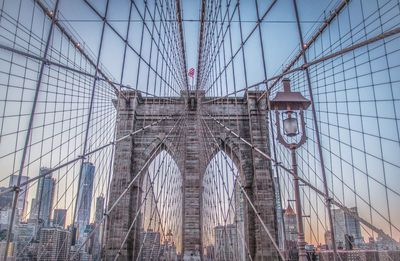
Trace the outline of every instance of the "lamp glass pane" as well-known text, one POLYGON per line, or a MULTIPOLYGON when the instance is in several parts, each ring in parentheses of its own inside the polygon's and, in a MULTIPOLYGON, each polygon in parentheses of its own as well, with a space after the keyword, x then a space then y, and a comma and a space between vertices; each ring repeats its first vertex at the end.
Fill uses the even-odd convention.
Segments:
POLYGON ((298 123, 297 118, 289 117, 285 119, 284 118, 283 123, 285 135, 290 136, 296 136, 298 133, 298 123))

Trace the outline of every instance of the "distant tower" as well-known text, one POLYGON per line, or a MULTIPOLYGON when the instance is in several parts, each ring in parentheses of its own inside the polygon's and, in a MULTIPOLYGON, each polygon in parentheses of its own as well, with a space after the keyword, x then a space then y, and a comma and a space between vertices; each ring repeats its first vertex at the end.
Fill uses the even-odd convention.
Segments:
POLYGON ((292 241, 297 242, 297 218, 296 214, 290 205, 289 203, 288 206, 284 212, 284 220, 285 226, 286 240, 288 241, 292 241))
POLYGON ((32 198, 31 202, 30 213, 29 219, 33 221, 33 220, 37 220, 38 218, 38 210, 37 212, 38 207, 36 198, 32 198))
MULTIPOLYGON (((55 181, 52 177, 51 173, 40 178, 38 182, 38 185, 36 193, 36 205, 31 208, 38 213, 37 216, 42 226, 46 227, 50 225, 51 210, 52 208, 54 196, 55 186, 55 181)), ((43 175, 49 168, 41 168, 39 175, 43 175)))
POLYGON ((101 250, 101 241, 103 234, 103 226, 101 222, 102 219, 104 214, 104 204, 105 200, 103 196, 99 196, 96 200, 95 221, 95 225, 100 227, 95 231, 93 238, 93 254, 94 260, 98 260, 100 258, 101 250))
POLYGON ((96 204, 95 217, 95 221, 96 223, 101 222, 99 221, 103 218, 104 212, 104 204, 105 200, 103 196, 100 196, 96 198, 96 204))
MULTIPOLYGON (((334 226, 335 240, 339 246, 340 245, 345 246, 346 240, 345 241, 346 234, 350 235, 354 238, 354 242, 356 246, 363 243, 363 238, 361 234, 361 227, 359 221, 341 209, 333 209, 334 226)), ((352 207, 354 208, 349 208, 350 211, 357 215, 358 215, 357 207, 352 207)))
POLYGON ((11 207, 13 196, 13 191, 8 192, 4 192, 9 188, 4 187, 0 187, 0 209, 3 209, 11 207))
POLYGON ((285 230, 285 246, 288 252, 287 252, 289 260, 297 260, 298 258, 297 237, 297 216, 295 212, 293 210, 289 202, 287 208, 282 212, 284 213, 283 218, 285 230))
POLYGON ((82 171, 80 181, 80 187, 79 194, 77 198, 77 206, 76 206, 78 210, 76 223, 78 228, 78 243, 83 243, 84 237, 84 232, 88 224, 89 226, 92 197, 95 167, 92 163, 88 162, 84 162, 82 167, 82 171))
POLYGON ((331 232, 330 230, 326 230, 324 235, 325 239, 325 244, 327 245, 328 249, 332 249, 332 241, 331 232))
POLYGON ((42 228, 40 232, 40 240, 38 248, 38 255, 37 253, 38 260, 68 260, 69 251, 70 233, 69 231, 59 228, 42 228))
POLYGON ((34 250, 34 245, 36 245, 32 243, 32 239, 36 236, 37 232, 37 228, 36 223, 26 223, 20 222, 15 228, 14 236, 13 240, 15 248, 14 253, 16 260, 33 260, 33 256, 37 256, 34 250))
MULTIPOLYGON (((26 184, 23 186, 21 186, 21 190, 20 190, 17 202, 17 207, 19 211, 20 217, 21 219, 25 219, 27 205, 28 185, 26 184)), ((9 187, 16 186, 18 183, 18 175, 11 175, 10 178, 9 183, 9 187)), ((21 184, 27 181, 28 180, 28 176, 21 176, 20 183, 21 184)))
POLYGON ((56 209, 54 210, 53 221, 53 225, 57 227, 60 227, 65 228, 65 224, 67 211, 66 209, 56 209))

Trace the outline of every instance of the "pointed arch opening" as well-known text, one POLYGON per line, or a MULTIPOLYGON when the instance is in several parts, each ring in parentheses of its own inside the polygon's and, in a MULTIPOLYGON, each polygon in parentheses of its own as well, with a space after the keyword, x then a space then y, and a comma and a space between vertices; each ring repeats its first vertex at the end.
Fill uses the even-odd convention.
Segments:
POLYGON ((215 260, 245 260, 245 229, 244 204, 243 195, 239 184, 241 184, 241 176, 236 164, 225 152, 220 150, 215 152, 212 156, 206 168, 203 178, 202 209, 202 239, 204 255, 215 260))
POLYGON ((168 149, 164 146, 162 150, 153 158, 142 178, 141 184, 141 196, 139 197, 142 203, 140 209, 140 218, 139 251, 140 260, 158 260, 166 256, 176 255, 181 252, 182 244, 182 176, 178 165, 168 149))

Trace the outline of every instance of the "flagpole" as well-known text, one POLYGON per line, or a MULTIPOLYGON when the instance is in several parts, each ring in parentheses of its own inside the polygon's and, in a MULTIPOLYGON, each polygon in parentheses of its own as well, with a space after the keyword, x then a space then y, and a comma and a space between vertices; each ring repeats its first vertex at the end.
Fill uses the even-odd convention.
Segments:
POLYGON ((194 75, 195 69, 194 68, 190 68, 188 71, 188 76, 192 78, 192 89, 194 89, 194 75))

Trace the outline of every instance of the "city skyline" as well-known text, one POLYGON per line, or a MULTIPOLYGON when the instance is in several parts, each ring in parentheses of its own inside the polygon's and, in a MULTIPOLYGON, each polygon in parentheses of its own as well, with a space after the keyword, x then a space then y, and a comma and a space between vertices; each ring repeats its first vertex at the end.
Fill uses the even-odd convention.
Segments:
MULTIPOLYGON (((57 209, 53 207, 54 203, 55 189, 56 179, 52 177, 51 173, 46 175, 48 168, 44 167, 40 167, 40 175, 42 176, 39 180, 36 192, 31 192, 36 195, 32 200, 31 207, 34 211, 29 213, 29 218, 25 219, 23 214, 16 219, 15 240, 15 255, 19 258, 32 258, 36 255, 44 260, 65 260, 70 254, 71 235, 76 236, 76 244, 80 245, 84 243, 88 234, 86 230, 88 226, 93 225, 90 222, 90 215, 91 199, 93 192, 93 188, 95 167, 89 162, 84 163, 81 186, 82 188, 80 195, 77 199, 75 208, 79 209, 76 226, 78 227, 78 233, 71 232, 69 228, 70 224, 66 222, 68 210, 72 212, 72 209, 57 209), (35 243, 38 246, 34 247, 35 243)), ((93 219, 99 226, 104 210, 104 197, 100 196, 96 198, 95 213, 93 219)), ((96 242, 92 243, 94 247, 93 250, 98 251, 95 255, 99 255, 101 249, 98 245, 101 239, 102 234, 97 234, 96 242)), ((1 220, 3 220, 3 212, 11 207, 11 198, 7 205, 1 208, 1 220)), ((5 212, 7 221, 1 221, 2 229, 6 229, 9 218, 9 212, 5 212)), ((23 195, 23 199, 27 198, 29 191, 25 190, 23 195)), ((14 184, 16 178, 12 176, 10 179, 10 184, 14 184)), ((18 210, 20 207, 20 199, 18 202, 18 210)), ((23 182, 27 182, 25 177, 23 182)))
MULTIPOLYGON (((54 187, 58 180, 52 177, 52 174, 44 175, 48 168, 46 167, 40 167, 40 173, 43 177, 39 179, 36 189, 23 190, 22 196, 18 198, 18 209, 22 208, 21 198, 31 198, 31 203, 26 202, 25 205, 26 210, 29 206, 29 211, 25 211, 25 213, 19 214, 21 222, 24 222, 37 219, 40 205, 41 219, 45 220, 46 226, 49 226, 53 221, 56 214, 54 213, 58 212, 57 217, 66 227, 73 222, 68 219, 68 212, 72 212, 73 208, 63 209, 57 209, 55 205, 54 199, 56 192, 54 187), (40 200, 37 198, 45 198, 41 201, 46 204, 39 204, 40 200)), ((82 181, 82 187, 86 186, 86 190, 81 192, 82 198, 84 194, 87 197, 80 202, 85 201, 81 210, 85 209, 85 213, 81 212, 81 216, 85 216, 85 223, 90 223, 90 221, 100 220, 103 216, 105 199, 102 195, 98 196, 99 204, 104 207, 96 208, 97 204, 91 204, 92 200, 88 200, 92 197, 93 191, 90 187, 89 183, 93 185, 94 167, 92 163, 86 163, 90 165, 88 171, 84 170, 88 167, 84 167, 83 173, 89 173, 87 179, 82 181), (86 206, 90 206, 95 211, 92 211, 86 206), (86 219, 88 215, 90 217, 86 219)), ((11 206, 12 198, 11 193, 1 194, 3 206, 0 209, 3 210, 11 206)), ((15 185, 10 185, 10 187, 2 187, 0 192, 9 188, 15 185)), ((12 177, 10 177, 9 184, 12 184, 12 177)), ((28 177, 25 177, 23 182, 26 182, 28 177)))
MULTIPOLYGON (((343 249, 345 242, 345 234, 347 233, 354 236, 356 244, 352 247, 358 247, 372 238, 361 236, 361 231, 359 222, 344 212, 340 209, 333 209, 335 224, 335 231, 337 244, 343 249)), ((92 190, 93 181, 95 167, 89 162, 85 162, 82 172, 83 173, 81 187, 81 202, 77 200, 76 204, 80 203, 86 206, 90 206, 91 196, 85 199, 83 195, 89 195, 92 190)), ((86 230, 90 223, 88 217, 91 216, 96 225, 101 221, 104 211, 104 197, 101 195, 96 198, 96 203, 94 209, 94 215, 90 215, 91 211, 86 208, 80 208, 87 210, 81 213, 82 224, 85 224, 82 235, 87 236, 86 230)), ((286 240, 296 242, 297 234, 296 214, 289 203, 287 203, 287 208, 283 210, 284 221, 286 228, 286 240)), ((54 228, 56 227, 65 228, 70 224, 65 223, 67 209, 54 209, 53 219, 48 219, 48 224, 43 228, 54 228), (56 221, 56 215, 58 221, 56 221)), ((45 191, 50 193, 43 193, 42 197, 45 198, 44 202, 51 202, 54 193, 53 186, 56 181, 51 174, 43 177, 39 183, 45 191)), ((215 236, 212 246, 220 244, 222 239, 216 239, 222 237, 225 232, 225 226, 229 231, 233 229, 236 231, 240 228, 232 224, 228 224, 224 226, 219 225, 214 228, 219 233, 215 232, 215 236)), ((154 235, 158 235, 161 244, 160 231, 154 231, 149 228, 144 234, 149 233, 153 236, 150 237, 154 240, 154 235)), ((326 240, 330 240, 328 235, 330 231, 325 231, 325 244, 330 245, 326 240)), ((240 193, 238 193, 236 204, 240 204, 240 198, 240 193)), ((43 175, 46 172, 47 168, 43 167, 40 170, 43 175)), ((357 214, 357 208, 353 206, 350 210, 357 214)), ((45 214, 48 211, 44 211, 45 213, 40 215, 45 219, 45 216, 50 217, 50 215, 45 214)), ((49 205, 45 203, 43 210, 49 209, 49 205)), ((77 234, 77 243, 80 244, 84 241, 79 242, 79 231, 77 234)), ((41 195, 40 188, 36 192, 36 196, 41 195)), ((23 232, 29 237, 32 232, 23 232)), ((28 241, 25 240, 23 247, 26 247, 28 241)), ((20 223, 24 226, 29 225, 29 223, 20 223)), ((39 206, 39 202, 31 202, 39 206)), ((378 235, 375 240, 380 240, 378 235)), ((240 213, 240 207, 236 210, 240 213)), ((237 238, 231 240, 236 242, 237 238)), ((314 242, 307 242, 310 244, 316 243, 314 242)), ((143 223, 143 228, 147 227, 143 223)), ((227 234, 232 235, 232 231, 227 234)), ((241 190, 236 189, 237 193, 241 190)), ((86 240, 85 236, 82 240, 86 240)), ((143 245, 144 249, 147 246, 143 245)), ((10 184, 12 183, 10 177, 10 184)), ((157 248, 160 249, 161 245, 157 248)), ((232 253, 227 254, 231 255, 232 253)), ((32 212, 31 217, 32 220, 32 212)))

